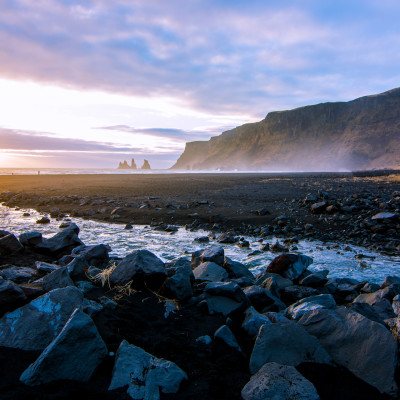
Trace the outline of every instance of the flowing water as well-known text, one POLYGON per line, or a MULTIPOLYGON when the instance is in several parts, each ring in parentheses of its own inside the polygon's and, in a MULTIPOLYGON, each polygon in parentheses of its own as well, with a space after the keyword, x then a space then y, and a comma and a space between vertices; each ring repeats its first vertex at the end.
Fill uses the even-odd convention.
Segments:
MULTIPOLYGON (((220 244, 213 240, 208 244, 199 243, 194 241, 198 237, 208 235, 208 232, 201 231, 193 232, 181 228, 173 234, 155 230, 145 225, 134 225, 132 230, 124 230, 125 225, 91 221, 78 218, 71 218, 80 228, 79 238, 87 245, 101 244, 108 244, 112 250, 109 255, 123 257, 135 249, 146 249, 154 253, 166 262, 182 256, 190 257, 191 252, 210 246, 220 244)), ((314 262, 308 269, 313 270, 329 269, 331 277, 349 277, 360 281, 366 280, 380 284, 387 275, 400 275, 400 257, 379 254, 365 248, 334 243, 323 243, 316 241, 303 240, 296 244, 297 250, 292 248, 291 253, 301 253, 312 257, 314 262), (364 266, 360 265, 359 254, 363 255, 364 266)), ((37 231, 47 238, 59 232, 60 221, 53 219, 47 225, 35 224, 42 215, 34 210, 18 210, 0 206, 0 229, 5 229, 17 235, 31 231, 37 231), (23 216, 24 212, 28 212, 30 216, 23 216)), ((259 238, 253 237, 245 237, 250 243, 250 248, 241 248, 234 244, 224 244, 225 254, 232 259, 244 263, 254 274, 262 271, 277 254, 267 251, 252 255, 260 246, 259 238)), ((276 238, 267 238, 263 242, 274 243, 282 239, 276 238)))

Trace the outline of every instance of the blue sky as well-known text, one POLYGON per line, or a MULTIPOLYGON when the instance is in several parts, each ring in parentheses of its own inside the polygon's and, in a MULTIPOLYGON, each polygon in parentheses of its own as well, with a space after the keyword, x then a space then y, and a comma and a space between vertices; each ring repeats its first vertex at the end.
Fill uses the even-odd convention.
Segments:
POLYGON ((400 2, 393 0, 321 0, 245 1, 203 0, 179 1, 89 0, 85 1, 49 0, 2 0, 0 18, 0 119, 0 167, 11 166, 40 167, 52 166, 69 167, 115 167, 123 158, 149 159, 153 167, 166 168, 172 165, 183 150, 186 140, 205 140, 232 127, 264 118, 268 112, 328 101, 346 101, 365 95, 378 93, 400 86, 400 30, 398 21, 400 2))

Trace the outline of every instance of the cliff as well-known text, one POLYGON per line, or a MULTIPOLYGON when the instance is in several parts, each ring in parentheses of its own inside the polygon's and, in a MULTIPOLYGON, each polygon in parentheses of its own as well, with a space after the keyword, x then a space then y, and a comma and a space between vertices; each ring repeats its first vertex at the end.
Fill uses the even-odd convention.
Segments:
POLYGON ((172 168, 176 169, 213 170, 217 169, 230 170, 308 171, 349 170, 393 168, 400 168, 400 88, 380 94, 364 97, 348 102, 325 103, 303 107, 292 110, 269 113, 264 120, 256 123, 246 124, 225 132, 207 141, 188 142, 184 151, 172 168))

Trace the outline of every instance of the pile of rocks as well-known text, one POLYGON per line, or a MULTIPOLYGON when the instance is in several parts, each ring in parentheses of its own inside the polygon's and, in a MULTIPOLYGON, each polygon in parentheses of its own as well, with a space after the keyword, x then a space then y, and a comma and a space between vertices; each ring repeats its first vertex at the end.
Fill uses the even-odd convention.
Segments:
POLYGON ((308 269, 314 260, 304 255, 280 254, 256 277, 242 264, 226 257, 222 245, 213 246, 194 252, 191 259, 182 258, 166 263, 147 250, 136 250, 120 260, 109 260, 107 245, 85 246, 78 237, 79 228, 73 223, 52 238, 46 239, 36 232, 24 233, 19 238, 3 230, 0 240, 0 252, 22 254, 28 248, 54 256, 55 264, 36 262, 35 268, 0 266, 0 347, 40 352, 36 360, 21 373, 19 382, 30 387, 63 380, 88 382, 106 359, 114 358, 114 366, 108 390, 115 391, 124 388, 132 399, 155 399, 172 394, 178 399, 191 384, 196 372, 180 367, 174 360, 168 361, 123 338, 114 355, 95 322, 102 313, 118 313, 121 305, 109 298, 118 292, 119 298, 136 296, 144 292, 155 295, 165 304, 165 324, 172 323, 171 316, 179 309, 202 314, 204 321, 214 317, 221 321, 218 329, 208 332, 203 329, 192 345, 206 348, 216 343, 221 350, 234 353, 248 365, 248 381, 234 397, 249 400, 274 398, 285 399, 309 399, 328 398, 319 382, 310 375, 306 378, 301 372, 305 365, 319 365, 347 372, 368 387, 373 396, 385 395, 395 398, 398 392, 395 374, 398 363, 398 343, 400 339, 400 278, 388 276, 380 286, 344 278, 328 278, 329 271, 312 271, 308 269), (112 289, 105 298, 103 285, 112 289))

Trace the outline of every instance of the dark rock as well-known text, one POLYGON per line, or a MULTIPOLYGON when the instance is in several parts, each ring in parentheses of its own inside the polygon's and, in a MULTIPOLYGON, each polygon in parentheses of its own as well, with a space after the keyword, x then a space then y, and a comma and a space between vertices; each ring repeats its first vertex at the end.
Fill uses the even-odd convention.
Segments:
POLYGON ((329 270, 324 270, 322 271, 314 272, 300 280, 300 284, 304 286, 308 286, 314 288, 316 288, 324 285, 327 281, 326 277, 329 273, 329 270))
POLYGON ((224 281, 228 279, 228 274, 226 270, 217 264, 213 262, 208 262, 208 261, 201 264, 192 271, 196 280, 218 282, 224 281))
POLYGON ((177 365, 169 361, 163 359, 159 359, 146 352, 142 349, 130 344, 124 340, 119 347, 117 352, 109 390, 117 389, 129 385, 127 392, 130 397, 134 399, 160 399, 160 393, 170 394, 177 393, 182 381, 188 379, 186 373, 180 369, 177 365))
POLYGON ((354 300, 354 303, 365 303, 370 305, 376 313, 378 313, 382 319, 392 318, 396 316, 395 315, 391 305, 392 296, 390 296, 389 291, 385 289, 381 289, 373 293, 361 294, 354 300))
POLYGON ((249 306, 249 302, 245 294, 237 284, 233 282, 215 282, 209 284, 205 287, 204 292, 210 314, 219 313, 219 314, 228 315, 233 312, 240 309, 244 309, 249 306))
POLYGON ((13 254, 20 252, 23 248, 23 247, 16 237, 12 234, 10 234, 0 238, 0 255, 4 255, 13 254))
POLYGON ((384 320, 380 315, 380 314, 376 312, 372 306, 366 303, 361 303, 355 302, 357 303, 352 303, 346 304, 346 308, 350 310, 358 313, 371 320, 381 324, 385 326, 384 320))
POLYGON ((252 338, 257 336, 260 329, 262 325, 266 324, 270 324, 272 323, 267 316, 257 312, 253 307, 249 307, 246 311, 244 320, 242 324, 242 329, 252 338))
POLYGON ((76 278, 81 276, 86 273, 89 269, 89 265, 84 256, 78 256, 72 259, 72 261, 66 265, 69 275, 75 279, 76 278))
POLYGON ((83 245, 75 248, 71 253, 71 255, 76 256, 78 255, 84 258, 90 266, 94 266, 99 267, 103 266, 109 262, 109 256, 108 252, 110 251, 110 247, 103 244, 88 246, 83 245))
POLYGON ((223 266, 226 270, 227 271, 230 278, 232 279, 244 277, 251 279, 249 280, 254 280, 254 276, 250 270, 243 264, 242 263, 231 260, 229 257, 225 257, 225 262, 223 266))
POLYGON ((325 211, 327 206, 327 203, 323 201, 324 202, 321 202, 315 203, 311 205, 311 212, 315 214, 319 214, 325 211))
POLYGON ((242 350, 235 337, 231 330, 227 325, 223 325, 215 332, 214 337, 215 340, 220 340, 230 347, 233 348, 241 353, 242 353, 242 350))
POLYGON ((13 282, 8 280, 4 280, 4 279, 0 277, 0 306, 2 306, 16 302, 26 300, 26 296, 23 290, 17 285, 13 282))
POLYGON ((45 276, 41 279, 43 289, 46 291, 50 291, 54 289, 62 288, 70 286, 74 286, 74 283, 70 277, 68 272, 68 268, 66 266, 60 268, 45 276))
POLYGON ((19 239, 20 243, 24 246, 31 246, 33 247, 42 242, 42 234, 39 232, 34 231, 25 233, 19 235, 19 239))
POLYGON ((288 304, 292 304, 304 298, 310 297, 312 296, 316 296, 320 293, 315 289, 303 286, 293 285, 294 286, 289 286, 284 288, 281 292, 281 300, 288 304))
POLYGON ((31 386, 47 383, 59 380, 66 380, 84 382, 88 381, 100 363, 107 354, 107 348, 91 318, 77 308, 71 316, 58 336, 49 344, 36 361, 27 368, 21 375, 20 380, 25 384, 31 386))
POLYGON ((109 280, 111 284, 118 285, 125 285, 131 281, 136 286, 142 287, 144 285, 154 288, 159 288, 167 277, 166 269, 163 262, 156 256, 147 250, 136 250, 127 256, 121 261, 117 265, 113 272, 111 274, 109 280))
POLYGON ((315 310, 324 308, 328 309, 332 309, 336 308, 336 303, 332 295, 328 294, 324 294, 320 295, 304 298, 296 303, 295 303, 288 307, 286 311, 286 315, 295 320, 299 319, 307 312, 315 310))
POLYGON ((36 275, 36 270, 26 267, 10 266, 0 270, 0 277, 18 283, 24 282, 30 279, 36 275))
POLYGON ((258 311, 278 311, 282 309, 286 308, 284 304, 268 290, 261 287, 257 285, 253 285, 244 289, 244 292, 253 307, 258 311))
POLYGON ((236 243, 238 239, 232 232, 231 232, 222 233, 222 234, 216 238, 217 242, 222 243, 229 244, 236 243))
POLYGON ((42 242, 41 242, 35 246, 35 250, 42 253, 51 255, 56 256, 65 251, 71 251, 75 247, 83 245, 83 242, 78 238, 79 230, 78 226, 76 224, 72 224, 72 225, 58 233, 52 237, 48 239, 43 238, 42 242))
POLYGON ((397 392, 397 387, 394 377, 397 361, 397 345, 395 340, 385 327, 343 307, 339 307, 335 310, 322 309, 309 312, 302 317, 298 323, 302 326, 311 334, 318 338, 321 343, 336 363, 345 366, 354 374, 382 392, 395 396, 397 392))
POLYGON ((200 258, 201 262, 212 262, 222 266, 224 265, 224 250, 222 246, 213 246, 211 247, 206 249, 200 254, 200 258))
POLYGON ((51 264, 40 261, 36 261, 35 263, 35 267, 38 272, 46 273, 50 273, 60 268, 60 266, 55 264, 51 264))
POLYGON ((322 363, 331 363, 331 358, 315 337, 311 335, 304 329, 295 322, 283 325, 279 324, 266 324, 261 327, 254 346, 250 360, 250 372, 254 375, 266 362, 275 362, 286 365, 296 366, 303 362, 308 361, 322 363))
POLYGON ((379 287, 383 289, 390 286, 394 284, 399 285, 400 285, 400 277, 394 276, 386 276, 384 282, 379 287))
POLYGON ((397 214, 396 213, 386 212, 382 212, 375 215, 370 219, 380 221, 387 220, 392 220, 397 218, 397 214))
POLYGON ((266 271, 271 273, 275 273, 279 274, 285 278, 293 280, 297 278, 305 271, 308 266, 312 264, 313 260, 312 258, 304 255, 288 254, 282 254, 273 260, 268 267, 266 271))
POLYGON ((50 223, 50 219, 48 217, 44 216, 43 217, 37 220, 36 223, 39 224, 46 224, 50 223))
POLYGON ((0 320, 0 346, 15 348, 25 350, 43 350, 60 332, 74 310, 82 304, 83 296, 81 292, 76 288, 72 286, 60 289, 56 289, 44 295, 37 298, 28 304, 18 309, 3 316, 0 320))
POLYGON ((243 400, 265 400, 269 399, 274 400, 319 400, 320 398, 313 384, 305 378, 292 366, 282 365, 274 362, 270 362, 264 364, 261 368, 251 379, 242 390, 241 394, 243 400))
POLYGON ((184 270, 179 270, 181 271, 176 272, 173 276, 169 278, 164 282, 161 292, 164 296, 182 301, 187 299, 193 296, 193 293, 191 283, 190 275, 184 272, 184 270))

